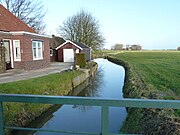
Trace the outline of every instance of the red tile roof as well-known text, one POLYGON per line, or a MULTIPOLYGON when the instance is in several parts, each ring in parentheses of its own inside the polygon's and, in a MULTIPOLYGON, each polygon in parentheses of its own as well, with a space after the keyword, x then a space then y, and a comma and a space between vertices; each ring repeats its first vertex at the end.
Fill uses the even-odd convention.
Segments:
POLYGON ((34 29, 31 28, 26 24, 18 18, 15 16, 8 10, 3 6, 0 3, 0 31, 22 31, 36 33, 34 29))

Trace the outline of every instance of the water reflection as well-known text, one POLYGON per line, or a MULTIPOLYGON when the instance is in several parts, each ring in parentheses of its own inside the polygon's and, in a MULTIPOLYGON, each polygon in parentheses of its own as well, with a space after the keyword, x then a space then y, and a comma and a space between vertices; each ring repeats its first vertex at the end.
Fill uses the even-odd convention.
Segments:
POLYGON ((78 96, 93 97, 100 97, 100 93, 101 91, 100 87, 104 86, 105 88, 105 82, 104 84, 103 78, 104 74, 102 73, 104 73, 102 68, 100 66, 99 68, 95 74, 95 75, 89 78, 89 83, 88 87, 87 87, 82 91, 78 94, 78 96))
MULTIPOLYGON (((105 84, 103 80, 104 72, 103 68, 101 67, 103 66, 99 66, 97 72, 94 74, 95 75, 87 79, 85 83, 82 84, 82 85, 86 84, 86 86, 88 87, 84 87, 84 88, 83 90, 81 86, 80 86, 76 88, 75 89, 76 96, 89 97, 101 97, 100 92, 101 94, 101 89, 99 88, 103 86, 104 88, 105 86, 105 84), (87 85, 88 82, 89 85, 87 85), (78 95, 77 93, 78 91, 78 95)), ((76 109, 74 108, 78 109, 83 112, 89 111, 92 107, 93 106, 87 106, 77 105, 73 105, 72 109, 73 108, 76 109)))
MULTIPOLYGON (((53 117, 47 122, 46 122, 42 128, 43 129, 64 130, 76 131, 89 132, 100 132, 101 128, 101 108, 92 106, 63 105, 59 110, 53 113, 53 117)), ((108 98, 114 98, 118 99, 123 97, 122 88, 123 88, 124 80, 124 73, 125 75, 124 69, 120 66, 114 64, 104 59, 96 59, 95 61, 98 63, 99 67, 97 72, 93 79, 87 81, 90 81, 90 85, 81 91, 81 87, 76 89, 76 93, 79 93, 78 96, 108 98)), ((111 109, 110 107, 109 118, 109 131, 112 133, 118 133, 121 126, 126 117, 126 109, 122 107, 114 108, 113 106, 111 109)), ((34 134, 37 135, 62 135, 64 134, 54 133, 44 133, 38 132, 34 134)))

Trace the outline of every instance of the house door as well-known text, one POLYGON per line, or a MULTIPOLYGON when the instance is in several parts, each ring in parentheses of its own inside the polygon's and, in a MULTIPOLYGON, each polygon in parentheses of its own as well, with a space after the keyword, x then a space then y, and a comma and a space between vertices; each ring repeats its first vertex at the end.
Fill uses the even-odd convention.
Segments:
POLYGON ((74 62, 74 53, 73 49, 63 49, 64 62, 74 62))
POLYGON ((4 40, 5 54, 6 70, 7 69, 11 69, 12 68, 11 65, 11 59, 10 46, 10 41, 6 40, 4 40))

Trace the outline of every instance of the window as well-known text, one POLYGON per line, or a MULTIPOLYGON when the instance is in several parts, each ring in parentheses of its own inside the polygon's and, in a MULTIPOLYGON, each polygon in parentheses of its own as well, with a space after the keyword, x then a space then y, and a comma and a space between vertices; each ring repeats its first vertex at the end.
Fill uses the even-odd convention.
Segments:
POLYGON ((50 56, 53 56, 53 49, 50 49, 50 56))
POLYGON ((42 46, 43 42, 41 41, 32 41, 32 46, 33 56, 33 60, 36 60, 43 59, 43 51, 42 46))
POLYGON ((76 49, 76 53, 79 53, 79 49, 76 49))
POLYGON ((20 40, 13 40, 14 50, 14 61, 21 61, 21 52, 20 49, 21 51, 20 46, 20 40))

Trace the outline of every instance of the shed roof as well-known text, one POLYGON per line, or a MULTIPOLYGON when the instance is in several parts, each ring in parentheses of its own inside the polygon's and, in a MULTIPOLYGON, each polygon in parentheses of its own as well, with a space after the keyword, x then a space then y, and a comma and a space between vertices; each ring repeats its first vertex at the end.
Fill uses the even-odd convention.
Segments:
POLYGON ((70 43, 80 49, 83 50, 83 48, 89 48, 89 47, 82 43, 80 43, 75 41, 65 40, 67 41, 57 47, 56 50, 57 50, 63 46, 68 43, 70 43))
POLYGON ((22 31, 34 33, 38 33, 37 32, 26 24, 21 20, 15 16, 8 10, 2 5, 0 3, 0 31, 4 31, 8 32, 13 31, 22 31))
POLYGON ((75 41, 71 41, 82 48, 90 48, 88 46, 82 43, 75 41))

